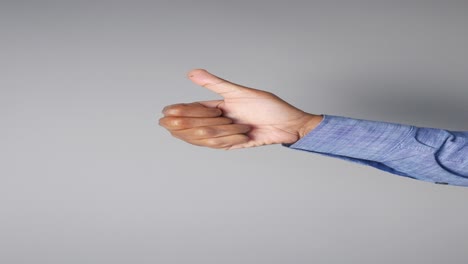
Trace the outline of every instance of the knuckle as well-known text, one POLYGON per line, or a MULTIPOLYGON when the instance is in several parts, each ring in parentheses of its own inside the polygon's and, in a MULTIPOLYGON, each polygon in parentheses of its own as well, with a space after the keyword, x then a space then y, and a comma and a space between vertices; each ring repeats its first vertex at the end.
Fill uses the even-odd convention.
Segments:
POLYGON ((223 144, 222 143, 220 139, 215 138, 211 138, 206 141, 207 146, 214 148, 216 148, 223 144))
POLYGON ((183 114, 183 110, 180 108, 173 108, 169 109, 166 113, 166 114, 174 116, 179 116, 183 114))
POLYGON ((166 106, 168 107, 164 108, 163 112, 165 115, 176 116, 183 115, 183 110, 186 105, 187 104, 173 104, 175 105, 166 106))
POLYGON ((202 86, 206 88, 208 88, 216 86, 222 84, 227 83, 227 81, 222 79, 221 79, 217 81, 213 83, 213 82, 204 83, 202 86))
POLYGON ((167 129, 179 129, 183 128, 187 126, 189 122, 186 119, 177 117, 165 117, 160 119, 160 124, 167 129))
POLYGON ((187 121, 182 118, 171 118, 170 121, 170 125, 171 127, 176 129, 178 128, 182 128, 186 126, 187 125, 187 121))
POLYGON ((214 129, 207 127, 201 127, 196 129, 195 128, 194 134, 199 137, 206 137, 213 136, 214 134, 214 129))

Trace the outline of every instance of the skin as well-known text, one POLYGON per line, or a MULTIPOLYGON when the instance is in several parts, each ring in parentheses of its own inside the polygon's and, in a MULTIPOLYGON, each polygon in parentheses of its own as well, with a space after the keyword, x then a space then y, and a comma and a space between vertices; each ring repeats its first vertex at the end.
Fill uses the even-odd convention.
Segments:
POLYGON ((163 110, 163 116, 158 123, 165 128, 175 137, 194 145, 226 150, 253 147, 274 144, 291 144, 303 137, 317 126, 322 120, 324 116, 307 113, 291 105, 272 93, 239 85, 220 78, 203 69, 196 69, 188 72, 188 78, 196 84, 206 88, 222 96, 223 100, 204 101, 189 103, 183 103, 166 106, 163 110))

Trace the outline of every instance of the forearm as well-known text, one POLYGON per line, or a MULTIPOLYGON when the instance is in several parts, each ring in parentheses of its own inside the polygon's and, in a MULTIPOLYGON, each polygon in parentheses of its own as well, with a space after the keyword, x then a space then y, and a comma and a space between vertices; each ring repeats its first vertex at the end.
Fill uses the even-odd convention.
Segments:
POLYGON ((328 115, 324 115, 323 120, 311 131, 295 143, 287 146, 291 148, 317 153, 367 165, 395 174, 426 181, 456 185, 468 186, 468 132, 457 132, 439 129, 418 127, 406 125, 357 119, 328 115))

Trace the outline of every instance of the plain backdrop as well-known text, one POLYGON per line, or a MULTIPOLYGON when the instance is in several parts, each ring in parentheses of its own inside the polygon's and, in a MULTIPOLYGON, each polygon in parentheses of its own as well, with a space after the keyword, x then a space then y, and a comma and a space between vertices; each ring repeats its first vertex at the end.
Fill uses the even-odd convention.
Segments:
POLYGON ((438 185, 400 177, 365 166, 290 149, 277 145, 244 150, 224 151, 195 147, 173 138, 157 124, 163 106, 175 103, 217 99, 217 95, 193 84, 185 76, 192 68, 204 68, 233 82, 273 92, 292 104, 310 113, 335 115, 463 131, 468 130, 468 1, 262 1, 258 0, 240 1, 129 1, 43 1, 1 0, 0 9, 0 263, 15 264, 155 263, 160 264, 361 263, 468 263, 468 188, 438 185))

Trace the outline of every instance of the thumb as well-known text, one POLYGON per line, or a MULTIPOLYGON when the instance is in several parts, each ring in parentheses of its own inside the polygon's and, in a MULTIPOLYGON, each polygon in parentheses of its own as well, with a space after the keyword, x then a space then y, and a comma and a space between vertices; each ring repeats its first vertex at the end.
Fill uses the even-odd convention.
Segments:
POLYGON ((226 98, 232 93, 241 92, 246 89, 251 89, 228 81, 214 75, 203 69, 193 69, 188 74, 188 78, 196 84, 204 87, 226 98))

